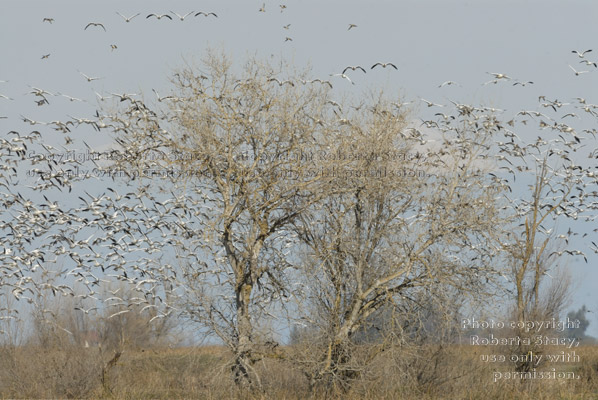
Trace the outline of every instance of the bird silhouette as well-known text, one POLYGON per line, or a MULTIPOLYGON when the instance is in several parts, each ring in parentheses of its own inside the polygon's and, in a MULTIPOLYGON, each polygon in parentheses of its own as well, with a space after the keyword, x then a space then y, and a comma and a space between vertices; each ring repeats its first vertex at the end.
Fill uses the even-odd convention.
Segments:
POLYGON ((80 71, 77 71, 89 82, 91 82, 95 80, 104 79, 100 77, 91 77, 85 74, 80 71))
POLYGON ((196 17, 200 15, 204 15, 202 16, 207 17, 211 15, 217 18, 219 16, 213 12, 208 12, 208 13, 201 11, 195 14, 196 17))
POLYGON ((338 73, 340 74, 332 74, 329 76, 338 76, 349 81, 350 83, 354 85, 355 84, 348 76, 343 73, 338 73))
POLYGON ((570 51, 573 53, 577 54, 579 58, 584 58, 586 53, 592 52, 592 49, 590 49, 580 52, 576 50, 570 51))
POLYGON ((166 14, 157 14, 151 13, 153 14, 149 14, 146 18, 147 19, 153 16, 157 18, 159 20, 163 18, 167 18, 171 20, 172 20, 172 17, 170 15, 166 14))
POLYGON ((514 86, 520 85, 523 86, 534 84, 534 82, 532 81, 528 81, 524 82, 520 81, 515 81, 517 82, 513 83, 513 87, 514 86))
POLYGON ((314 80, 300 80, 302 84, 315 83, 319 83, 323 85, 327 85, 332 89, 333 87, 330 81, 326 80, 316 79, 312 79, 314 80))
POLYGON ((91 26, 96 27, 101 27, 105 32, 106 30, 106 29, 104 25, 101 23, 91 22, 87 24, 84 29, 85 30, 91 26))
POLYGON ((365 73, 366 73, 366 70, 362 67, 358 65, 359 66, 347 66, 342 72, 343 74, 347 72, 346 71, 350 69, 350 70, 354 71, 356 70, 360 70, 365 73))
POLYGON ((127 17, 123 15, 118 12, 116 12, 117 14, 123 18, 126 23, 130 22, 131 20, 139 15, 141 14, 139 13, 137 13, 129 17, 127 17))
POLYGON ((456 85, 460 86, 459 84, 453 81, 452 81, 448 80, 450 81, 446 81, 442 83, 438 86, 440 88, 446 86, 452 85, 456 85))
POLYGON ((398 68, 393 63, 387 62, 389 63, 383 63, 379 62, 372 65, 371 69, 373 69, 377 66, 383 66, 381 67, 386 68, 387 66, 391 66, 392 67, 396 70, 398 70, 398 68))
POLYGON ((88 309, 87 310, 81 307, 74 307, 75 310, 79 310, 85 312, 83 313, 87 314, 91 311, 99 309, 97 307, 93 307, 88 309))
POLYGON ((501 73, 487 72, 488 74, 493 75, 495 79, 499 80, 501 79, 509 80, 513 79, 505 74, 501 73))
POLYGON ((120 311, 113 314, 106 318, 109 319, 110 319, 119 315, 121 315, 129 312, 132 310, 127 309, 120 311))
POLYGON ((294 84, 292 81, 288 80, 281 81, 276 78, 273 77, 268 79, 268 82, 276 82, 279 86, 283 86, 284 84, 288 84, 292 86, 294 86, 294 84))
POLYGON ((443 107, 445 106, 441 104, 437 104, 429 101, 425 99, 421 98, 421 102, 422 101, 426 103, 428 107, 432 107, 434 106, 439 107, 443 107))
POLYGON ((592 65, 596 68, 598 68, 598 63, 585 59, 581 61, 578 63, 583 63, 587 65, 592 65))
POLYGON ((184 15, 180 15, 177 13, 173 11, 169 11, 172 13, 176 16, 182 21, 184 21, 185 18, 194 13, 194 11, 188 12, 188 13, 184 15))
POLYGON ((580 71, 574 70, 576 69, 569 64, 570 69, 574 72, 576 76, 580 76, 579 75, 584 73, 588 73, 590 71, 580 71))

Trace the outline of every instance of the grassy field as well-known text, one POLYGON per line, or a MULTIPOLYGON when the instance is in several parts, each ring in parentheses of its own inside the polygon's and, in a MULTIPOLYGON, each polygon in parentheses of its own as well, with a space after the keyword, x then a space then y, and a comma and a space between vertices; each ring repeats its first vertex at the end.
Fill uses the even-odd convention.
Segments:
MULTIPOLYGON (((235 388, 230 375, 230 354, 220 347, 146 349, 126 350, 115 360, 115 353, 96 348, 51 349, 29 346, 15 348, 5 347, 0 349, 0 398, 59 398, 166 399, 181 398, 214 399, 232 398, 247 399, 302 399, 306 398, 371 399, 383 398, 394 399, 598 399, 598 346, 586 346, 575 349, 582 361, 568 365, 553 363, 539 367, 538 370, 570 371, 578 375, 580 379, 527 379, 493 379, 494 370, 504 373, 512 369, 509 363, 493 364, 480 361, 480 355, 496 350, 475 346, 428 347, 414 354, 413 350, 382 355, 355 381, 347 392, 323 388, 310 389, 304 374, 290 362, 278 360, 266 360, 257 364, 256 369, 261 377, 261 386, 252 390, 235 388)), ((298 349, 287 347, 282 351, 290 354, 298 349)))

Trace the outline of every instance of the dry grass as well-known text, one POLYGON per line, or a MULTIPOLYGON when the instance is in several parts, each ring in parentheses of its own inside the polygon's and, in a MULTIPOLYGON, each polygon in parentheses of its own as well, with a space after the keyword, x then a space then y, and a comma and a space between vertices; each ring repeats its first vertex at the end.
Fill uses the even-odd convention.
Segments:
POLYGON ((575 349, 581 356, 581 362, 567 367, 581 376, 580 380, 505 380, 493 383, 492 370, 508 371, 508 365, 493 366, 479 361, 479 353, 492 351, 481 347, 455 346, 448 347, 431 346, 419 349, 417 353, 397 350, 385 354, 376 359, 346 393, 322 387, 310 391, 307 379, 289 361, 267 360, 256 365, 256 370, 261 377, 261 388, 246 390, 236 388, 232 382, 229 365, 230 355, 225 349, 217 347, 187 348, 157 348, 124 351, 115 366, 106 371, 106 385, 101 384, 102 369, 114 355, 95 348, 61 348, 47 349, 31 346, 0 349, 0 398, 98 398, 131 399, 143 398, 162 399, 190 398, 211 399, 233 398, 246 399, 302 399, 306 398, 355 399, 514 399, 598 399, 598 346, 586 346, 575 349))

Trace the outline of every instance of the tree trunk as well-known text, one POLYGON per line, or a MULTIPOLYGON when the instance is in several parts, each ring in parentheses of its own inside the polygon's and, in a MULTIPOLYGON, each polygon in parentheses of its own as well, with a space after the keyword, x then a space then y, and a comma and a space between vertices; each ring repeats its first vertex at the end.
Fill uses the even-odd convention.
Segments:
POLYGON ((339 330, 335 337, 330 340, 323 365, 312 377, 310 381, 312 391, 318 382, 323 383, 331 390, 334 384, 340 386, 340 390, 347 390, 350 385, 350 380, 356 377, 358 373, 350 369, 347 364, 350 360, 351 350, 349 349, 352 332, 346 320, 346 322, 339 330))
POLYGON ((251 364, 253 363, 252 356, 252 327, 249 309, 252 288, 251 284, 244 283, 237 288, 236 293, 237 320, 238 338, 235 351, 235 360, 232 369, 236 385, 248 385, 252 384, 252 379, 250 375, 251 364))

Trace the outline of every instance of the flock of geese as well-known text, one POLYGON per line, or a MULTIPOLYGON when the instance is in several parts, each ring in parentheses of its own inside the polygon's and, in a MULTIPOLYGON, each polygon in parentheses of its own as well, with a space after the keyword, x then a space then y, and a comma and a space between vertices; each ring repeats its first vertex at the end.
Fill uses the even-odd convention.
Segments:
MULTIPOLYGON (((217 18, 217 14, 213 12, 206 12, 200 11, 196 13, 193 11, 187 13, 183 15, 177 13, 173 11, 170 11, 173 15, 177 17, 180 21, 184 21, 188 16, 193 15, 196 17, 200 16, 209 17, 211 16, 217 18)), ((165 19, 173 20, 173 17, 169 14, 161 14, 151 13, 146 16, 146 19, 154 18, 158 20, 165 19)), ((90 27, 97 27, 102 28, 106 33, 106 28, 103 23, 97 22, 89 22, 83 29, 86 30, 90 27)), ((124 21, 128 23, 132 21, 136 17, 142 13, 137 13, 128 17, 118 12, 116 12, 124 21)), ((54 18, 47 18, 47 17, 43 19, 43 22, 47 22, 51 23, 54 22, 54 18)))
MULTIPOLYGON (((153 194, 149 186, 121 194, 112 186, 100 195, 77 191, 77 204, 68 207, 43 195, 44 201, 34 201, 17 191, 19 182, 17 169, 35 144, 50 154, 63 154, 68 151, 43 142, 39 129, 44 126, 65 134, 67 144, 73 143, 68 134, 80 126, 91 126, 95 131, 128 129, 127 121, 109 121, 110 117, 97 112, 90 118, 69 116, 67 120, 39 121, 21 115, 22 121, 36 128, 25 135, 12 129, 0 141, 0 185, 7 189, 0 196, 0 209, 6 218, 1 220, 0 282, 10 282, 12 295, 17 299, 35 303, 37 294, 47 290, 55 295, 72 296, 80 301, 75 310, 87 315, 110 309, 109 319, 126 314, 136 307, 152 313, 149 322, 165 319, 178 309, 169 297, 172 293, 156 294, 158 284, 175 284, 176 268, 151 255, 166 253, 169 248, 201 244, 193 219, 205 215, 205 195, 185 197, 171 193, 161 197, 153 194), (103 301, 96 292, 107 282, 110 277, 132 287, 136 297, 113 296, 103 301), (55 283, 49 265, 65 265, 56 275, 68 277, 69 283, 55 283), (75 284, 87 287, 87 292, 81 295, 74 288, 75 284), (40 273, 43 279, 33 283, 33 273, 40 273), (101 301, 101 305, 88 305, 87 301, 101 301), (130 254, 143 254, 131 261, 130 254), (103 276, 93 273, 94 269, 102 271, 103 276)), ((566 102, 540 95, 536 110, 518 110, 504 119, 507 110, 460 103, 442 104, 420 98, 427 108, 451 108, 453 112, 436 112, 433 119, 422 119, 420 125, 409 129, 409 134, 425 143, 422 125, 444 133, 453 132, 455 122, 465 121, 472 130, 496 129, 505 137, 497 142, 499 171, 490 175, 504 185, 514 184, 518 174, 533 170, 534 165, 523 160, 526 156, 536 161, 545 156, 557 158, 570 166, 563 171, 576 182, 571 188, 575 201, 562 203, 554 212, 572 220, 594 221, 598 212, 597 167, 577 165, 576 157, 598 132, 595 127, 578 128, 571 123, 588 117, 594 125, 598 120, 598 106, 579 97, 566 102), (537 140, 521 141, 521 131, 533 126, 538 134, 537 140)), ((43 157, 32 160, 30 173, 38 180, 27 189, 40 192, 70 190, 79 177, 66 175, 63 170, 76 160, 43 157)), ((150 115, 150 108, 134 93, 111 93, 107 96, 94 91, 99 102, 114 98, 130 107, 130 113, 142 119, 150 115)), ((368 68, 360 65, 348 65, 339 73, 329 74, 355 84, 348 74, 387 69, 391 72, 400 70, 394 62, 376 62, 368 68)), ((48 106, 53 97, 60 96, 72 102, 86 102, 83 99, 31 86, 29 92, 38 106, 48 106)), ((181 15, 171 10, 168 14, 149 13, 144 19, 184 20, 191 17, 218 18, 215 12, 191 11, 181 15)), ((510 83, 514 86, 534 85, 533 81, 515 79, 503 72, 485 72, 492 78, 481 85, 510 83)), ((303 80, 281 79, 273 76, 267 79, 268 83, 293 87, 298 84, 319 84, 333 88, 332 81, 320 79, 303 80)), ((550 184, 547 194, 547 205, 564 194, 566 185, 550 184)), ((592 49, 572 52, 584 66, 598 68, 597 63, 587 58, 592 49)), ((16 318, 16 309, 0 306, 0 321, 16 318)), ((553 252, 550 257, 566 254, 588 258, 583 251, 567 249, 553 252)), ((172 95, 161 96, 152 88, 158 102, 177 102, 182 100, 172 95)), ((83 29, 107 30, 103 22, 88 22, 83 29)), ((77 71, 89 84, 105 78, 77 71)), ((576 77, 588 74, 591 70, 579 70, 568 64, 576 77)), ((127 24, 142 14, 128 16, 116 12, 127 24)), ((336 115, 343 113, 341 104, 330 101, 336 115)), ((462 86, 455 81, 447 80, 437 87, 462 86)), ((598 148, 587 153, 594 164, 598 158, 598 148)), ((567 241, 576 234, 570 230, 559 237, 567 241)), ((0 93, 0 101, 13 101, 14 97, 0 93)), ((55 18, 45 17, 41 22, 53 24, 55 18)), ((410 102, 394 104, 399 110, 410 102)), ((339 123, 350 124, 348 120, 339 116, 339 123)), ((357 24, 349 24, 347 30, 357 29, 357 24)), ((592 252, 598 253, 598 246, 593 242, 592 252)), ((265 2, 258 12, 266 12, 265 2)), ((238 80, 235 87, 245 84, 238 80)), ((280 13, 287 7, 280 5, 280 13)))
MULTIPOLYGON (((199 11, 200 12, 191 11, 183 15, 177 13, 173 11, 170 11, 173 15, 177 17, 180 21, 184 21, 188 16, 193 15, 196 17, 200 16, 209 17, 211 16, 217 18, 217 14, 213 12, 209 12, 199 11)), ((163 18, 173 20, 172 16, 169 13, 163 14, 150 13, 144 18, 149 19, 153 17, 159 20, 163 18)), ((124 19, 125 22, 130 22, 137 16, 141 15, 141 13, 137 13, 128 17, 118 12, 115 13, 124 19)), ((91 26, 98 26, 102 28, 106 31, 105 27, 102 23, 90 22, 85 26, 84 30, 91 26)), ((43 22, 44 21, 52 22, 55 21, 51 18, 44 18, 43 22)))
MULTIPOLYGON (((583 51, 572 50, 572 52, 582 59, 579 63, 598 68, 598 63, 587 59, 585 54, 592 52, 592 48, 587 50, 583 51)), ((483 85, 496 84, 500 81, 511 81, 512 78, 502 73, 486 72, 494 77, 493 79, 482 84, 483 85)), ((591 71, 585 70, 578 70, 574 68, 570 63, 568 66, 573 72, 575 76, 579 76, 582 74, 588 73, 591 71)), ((516 80, 513 84, 513 86, 519 85, 524 86, 535 83, 532 81, 522 81, 516 80)))
MULTIPOLYGON (((387 63, 377 62, 370 67, 370 69, 374 69, 375 67, 380 66, 385 69, 388 65, 396 70, 398 70, 397 66, 395 64, 388 62, 387 63)), ((360 70, 364 73, 366 73, 366 70, 362 67, 358 65, 356 66, 347 66, 342 72, 342 74, 344 74, 349 70, 355 71, 356 70, 360 70)))
MULTIPOLYGON (((334 74, 330 74, 330 76, 337 76, 342 78, 346 80, 350 83, 354 85, 355 84, 349 77, 346 73, 346 72, 350 70, 353 71, 360 71, 366 74, 366 70, 361 66, 357 65, 358 66, 348 66, 344 68, 344 70, 340 73, 334 74)), ((381 62, 377 62, 370 67, 371 70, 378 66, 380 66, 385 69, 388 65, 396 70, 398 70, 397 66, 394 64, 390 62, 383 63, 381 62)))

